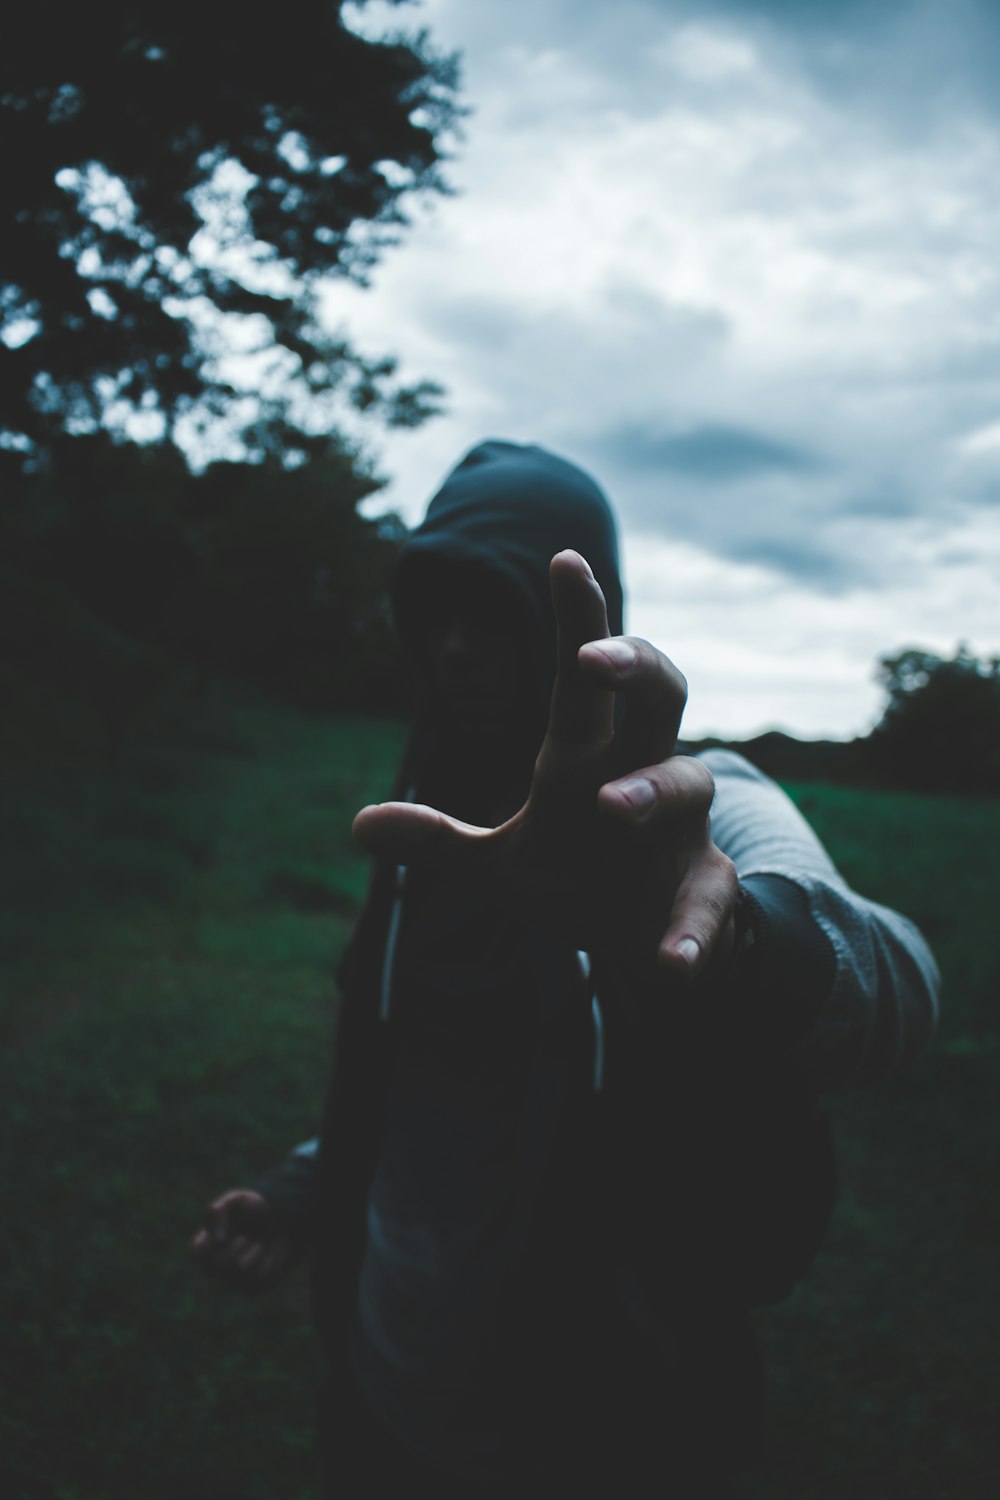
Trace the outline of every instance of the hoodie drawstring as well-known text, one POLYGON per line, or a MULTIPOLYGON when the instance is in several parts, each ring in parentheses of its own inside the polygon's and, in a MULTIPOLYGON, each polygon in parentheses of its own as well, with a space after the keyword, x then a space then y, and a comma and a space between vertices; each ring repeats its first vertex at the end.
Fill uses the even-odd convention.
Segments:
POLYGON ((590 955, 584 950, 578 950, 576 955, 583 982, 590 996, 592 1022, 594 1031, 594 1050, 593 1089, 596 1094, 602 1092, 604 1083, 605 1057, 604 1052, 604 1018, 599 998, 593 986, 590 955))
POLYGON ((407 868, 400 864, 395 871, 393 899, 390 914, 380 989, 379 1020, 386 1023, 390 1018, 395 957, 402 911, 402 901, 405 888, 407 868))
MULTIPOLYGON (((379 994, 379 1020, 386 1023, 390 1019, 395 958, 402 912, 402 905, 408 867, 399 864, 395 869, 392 905, 391 905, 379 994)), ((408 803, 414 803, 416 796, 416 786, 409 786, 403 799, 408 803)))

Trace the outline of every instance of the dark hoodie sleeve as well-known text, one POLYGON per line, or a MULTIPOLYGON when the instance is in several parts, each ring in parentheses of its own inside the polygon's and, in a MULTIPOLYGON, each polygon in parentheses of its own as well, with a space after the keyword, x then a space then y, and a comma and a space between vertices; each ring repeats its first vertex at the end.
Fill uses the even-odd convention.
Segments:
POLYGON ((298 1145, 280 1166, 265 1174, 255 1182, 254 1189, 267 1199, 280 1216, 289 1234, 298 1241, 305 1241, 310 1237, 314 1221, 317 1178, 317 1161, 318 1141, 314 1139, 298 1145))
POLYGON ((728 751, 710 751, 701 756, 715 777, 716 797, 712 810, 712 835, 719 848, 733 860, 743 889, 749 932, 753 939, 737 957, 737 989, 747 988, 763 1036, 791 1051, 796 1069, 804 1079, 821 1090, 881 1079, 914 1059, 930 1039, 936 1025, 940 979, 935 961, 917 928, 903 916, 850 890, 810 827, 782 790, 743 758, 728 751))
POLYGON ((728 981, 740 993, 745 1009, 752 1010, 756 1032, 768 1049, 797 1047, 807 1040, 833 987, 836 973, 835 951, 827 935, 812 918, 806 893, 784 876, 757 874, 741 880, 741 911, 736 955, 728 981), (752 1005, 744 1003, 752 995, 752 1005))

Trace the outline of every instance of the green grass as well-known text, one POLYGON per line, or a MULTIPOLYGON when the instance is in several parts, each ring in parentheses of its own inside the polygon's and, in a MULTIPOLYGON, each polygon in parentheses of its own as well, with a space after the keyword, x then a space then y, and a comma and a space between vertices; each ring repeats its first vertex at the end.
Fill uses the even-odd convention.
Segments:
POLYGON ((932 943, 943 975, 942 1019, 936 1042, 910 1071, 880 1087, 843 1092, 831 1101, 842 1179, 841 1197, 827 1244, 791 1300, 757 1317, 770 1372, 772 1465, 755 1493, 767 1500, 883 1500, 887 1497, 969 1500, 994 1495, 997 1481, 995 1415, 1000 1406, 1000 1276, 1000 954, 995 913, 1000 883, 1000 802, 866 792, 824 785, 788 788, 857 890, 913 916, 932 943))
MULTIPOLYGON (((364 887, 365 866, 350 842, 350 817, 362 802, 387 792, 403 735, 398 725, 361 720, 309 720, 256 702, 213 699, 170 741, 138 747, 112 772, 49 770, 6 783, 2 807, 0 1060, 6 1200, 0 1484, 20 1500, 305 1499, 316 1496, 312 1397, 321 1375, 301 1276, 259 1301, 245 1302, 192 1270, 185 1247, 205 1201, 224 1187, 250 1181, 313 1128, 327 1074, 334 967, 364 887)), ((1000 805, 802 786, 790 790, 859 889, 915 916, 933 941, 946 977, 940 1038, 912 1071, 890 1085, 833 1100, 844 1186, 831 1235, 813 1270, 788 1302, 757 1317, 771 1372, 772 1461, 753 1492, 764 1500, 992 1495, 1000 1234, 998 966, 993 909, 1000 871, 1000 805)))
POLYGON ((6 1191, 0 1487, 5 1495, 73 1500, 175 1500, 181 1494, 293 1499, 314 1494, 313 1401, 320 1374, 301 1275, 260 1302, 245 1302, 194 1272, 185 1249, 206 1201, 226 1186, 252 1181, 316 1124, 328 1066, 334 968, 364 889, 366 866, 350 839, 350 816, 364 801, 387 794, 402 737, 398 726, 352 720, 312 721, 253 703, 215 703, 172 744, 147 745, 107 774, 51 772, 4 786, 2 1032, 3 1168, 6 1191))

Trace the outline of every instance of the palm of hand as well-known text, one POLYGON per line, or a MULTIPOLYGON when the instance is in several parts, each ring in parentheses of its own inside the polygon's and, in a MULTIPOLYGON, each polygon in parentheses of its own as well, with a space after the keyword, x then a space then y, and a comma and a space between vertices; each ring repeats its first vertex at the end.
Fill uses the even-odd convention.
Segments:
POLYGON ((731 935, 737 882, 731 865, 711 842, 708 815, 714 789, 710 773, 698 762, 673 754, 687 689, 679 670, 648 643, 632 638, 609 639, 605 600, 584 558, 566 551, 551 561, 551 584, 558 631, 557 675, 548 726, 526 804, 496 829, 474 827, 427 806, 389 803, 363 809, 355 819, 354 832, 368 852, 386 854, 402 864, 458 862, 471 879, 488 866, 533 919, 568 935, 577 946, 596 952, 638 954, 685 978, 700 972, 731 935), (615 691, 622 695, 624 709, 616 725, 614 711, 615 691))
POLYGON ((628 811, 633 805, 602 788, 615 786, 618 769, 614 740, 582 750, 560 746, 549 735, 539 757, 528 801, 514 817, 498 829, 486 831, 481 840, 457 844, 455 852, 470 863, 487 861, 527 917, 565 934, 578 947, 593 952, 613 946, 617 935, 649 944, 658 920, 669 907, 683 874, 683 856, 674 841, 644 838, 641 826, 633 824, 628 811))

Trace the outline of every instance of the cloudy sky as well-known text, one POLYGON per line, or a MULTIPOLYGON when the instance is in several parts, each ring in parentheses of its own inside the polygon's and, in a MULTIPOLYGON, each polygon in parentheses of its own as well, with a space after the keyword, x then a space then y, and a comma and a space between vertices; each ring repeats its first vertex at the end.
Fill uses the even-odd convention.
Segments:
POLYGON ((448 388, 448 414, 417 432, 378 440, 389 504, 413 522, 456 458, 485 435, 543 443, 588 468, 605 488, 621 517, 630 629, 657 642, 689 676, 688 734, 746 735, 774 725, 804 735, 865 733, 881 708, 873 662, 899 645, 1000 651, 1000 70, 1000 8, 989 1, 733 0, 717 5, 648 0, 427 0, 399 11, 369 4, 360 25, 426 25, 438 47, 462 51, 465 101, 473 108, 450 176, 459 193, 422 211, 364 291, 332 286, 325 313, 370 352, 397 352, 405 375, 438 379, 448 388))

